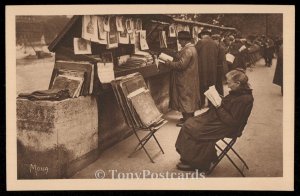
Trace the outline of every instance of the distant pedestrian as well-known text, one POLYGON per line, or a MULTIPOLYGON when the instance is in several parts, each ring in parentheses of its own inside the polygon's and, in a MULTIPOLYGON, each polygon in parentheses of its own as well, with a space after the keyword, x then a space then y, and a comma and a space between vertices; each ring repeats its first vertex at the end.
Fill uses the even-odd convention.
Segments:
POLYGON ((274 76, 273 81, 273 83, 278 85, 281 86, 281 93, 283 96, 283 46, 282 43, 279 49, 278 54, 277 63, 274 76))
POLYGON ((266 64, 267 67, 271 67, 272 63, 272 61, 274 54, 274 43, 272 39, 268 38, 266 38, 265 47, 265 56, 264 56, 266 64))
POLYGON ((229 48, 229 53, 233 55, 235 57, 233 63, 231 64, 229 64, 229 71, 234 70, 232 69, 239 68, 246 69, 246 62, 244 56, 245 50, 242 51, 240 50, 243 45, 239 38, 234 38, 234 39, 231 43, 230 47, 229 48))
POLYGON ((277 36, 274 42, 274 51, 276 55, 276 57, 278 57, 279 49, 282 43, 282 38, 278 37, 277 36))

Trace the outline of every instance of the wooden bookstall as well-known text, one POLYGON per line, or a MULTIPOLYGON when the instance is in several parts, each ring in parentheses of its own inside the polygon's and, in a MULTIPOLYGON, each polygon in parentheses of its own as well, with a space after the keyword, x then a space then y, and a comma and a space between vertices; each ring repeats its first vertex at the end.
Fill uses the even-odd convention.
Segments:
MULTIPOLYGON (((160 111, 164 113, 168 112, 169 98, 169 84, 170 70, 162 66, 158 68, 156 64, 147 65, 147 66, 118 71, 116 58, 121 55, 127 54, 130 55, 134 53, 134 44, 119 44, 117 48, 107 49, 105 45, 92 42, 91 41, 92 55, 74 54, 73 42, 73 38, 77 37, 81 37, 82 29, 82 16, 73 16, 70 22, 49 46, 49 50, 55 53, 55 61, 88 61, 96 64, 97 60, 92 57, 108 51, 111 52, 114 60, 115 77, 123 76, 135 72, 140 72, 143 76, 160 111)), ((110 84, 101 84, 96 74, 94 80, 94 91, 92 96, 96 97, 98 105, 99 127, 99 150, 100 152, 128 136, 132 133, 128 126, 127 126, 117 103, 110 84)), ((139 18, 142 20, 143 30, 146 30, 147 34, 147 42, 152 53, 158 54, 162 51, 159 47, 157 31, 166 29, 172 20, 171 17, 164 15, 126 15, 127 18, 139 18)), ((177 40, 173 38, 173 50, 176 46, 177 40)), ((51 80, 52 82, 54 75, 55 67, 53 73, 51 80)), ((172 46, 170 40, 169 41, 168 45, 172 46)))
MULTIPOLYGON (((49 50, 55 53, 55 61, 61 60, 82 61, 88 61, 92 63, 96 63, 96 60, 91 56, 109 51, 112 53, 114 60, 115 77, 123 76, 135 72, 140 72, 144 78, 159 109, 164 113, 168 112, 169 98, 169 88, 170 70, 162 66, 153 64, 142 67, 123 70, 118 70, 118 67, 116 58, 121 55, 127 54, 130 55, 134 53, 134 44, 119 44, 117 48, 110 49, 106 49, 105 45, 92 42, 91 41, 92 55, 75 55, 73 45, 73 37, 81 37, 82 29, 82 16, 73 16, 70 22, 49 46, 49 50)), ((94 86, 94 91, 93 95, 97 97, 98 102, 99 122, 99 150, 101 151, 130 135, 131 131, 126 125, 116 101, 110 84, 101 84, 95 75, 94 86)), ((186 26, 191 33, 193 31, 193 27, 197 26, 200 31, 204 28, 211 28, 214 32, 227 31, 235 32, 235 28, 221 27, 209 24, 187 20, 175 19, 167 15, 157 14, 141 14, 139 15, 122 15, 122 17, 130 18, 134 19, 138 18, 142 20, 142 29, 146 31, 148 45, 151 52, 155 54, 162 52, 174 54, 178 49, 177 37, 166 36, 167 44, 168 48, 161 48, 159 41, 159 32, 164 31, 168 33, 170 24, 180 25, 179 24, 186 26)), ((197 36, 197 34, 192 36, 197 36)))
MULTIPOLYGON (((84 86, 80 97, 61 101, 41 101, 33 102, 26 100, 17 100, 18 148, 18 178, 26 179, 39 178, 59 178, 70 177, 77 171, 85 167, 99 157, 99 153, 108 148, 132 134, 132 130, 127 125, 110 83, 101 83, 97 71, 98 59, 105 53, 111 52, 114 76, 118 77, 137 72, 141 73, 160 112, 165 113, 169 112, 169 86, 171 70, 155 62, 140 66, 121 67, 117 58, 123 55, 133 55, 136 51, 136 43, 124 44, 118 43, 117 47, 108 49, 106 45, 90 41, 91 50, 90 54, 75 54, 74 49, 75 39, 82 38, 83 30, 83 16, 73 16, 70 21, 61 32, 49 46, 49 50, 55 53, 55 64, 49 86, 51 88, 59 70, 62 62, 68 62, 63 68, 72 69, 72 64, 83 72, 90 72, 91 68, 85 68, 82 64, 91 65, 95 71, 88 77, 89 87, 84 86), (37 175, 36 171, 42 169, 39 167, 50 163, 49 167, 44 167, 42 174, 37 175), (34 128, 29 127, 33 124, 34 128)), ((142 30, 146 31, 146 40, 149 48, 147 51, 154 57, 163 52, 176 58, 179 48, 176 33, 170 26, 182 24, 181 28, 193 32, 195 26, 200 27, 208 27, 212 29, 225 30, 219 27, 193 21, 176 20, 167 15, 157 14, 142 14, 138 15, 109 15, 113 17, 121 17, 142 20, 142 30)), ((196 41, 197 31, 193 35, 196 41)))

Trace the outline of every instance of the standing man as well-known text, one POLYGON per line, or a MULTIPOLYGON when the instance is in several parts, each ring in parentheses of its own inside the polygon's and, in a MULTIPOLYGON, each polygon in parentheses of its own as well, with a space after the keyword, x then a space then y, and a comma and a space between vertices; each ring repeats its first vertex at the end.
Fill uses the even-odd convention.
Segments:
POLYGON ((199 88, 198 62, 197 52, 194 45, 191 42, 192 37, 188 31, 179 31, 178 34, 178 40, 182 48, 179 53, 179 59, 174 62, 168 61, 164 64, 169 67, 172 71, 170 86, 170 107, 182 113, 183 118, 177 124, 177 126, 181 126, 187 119, 194 116, 194 112, 199 108, 199 103, 200 99, 199 88))
POLYGON ((212 34, 212 39, 217 43, 218 47, 218 55, 217 68, 216 85, 216 89, 220 95, 224 95, 223 85, 224 65, 226 60, 225 59, 225 49, 220 42, 221 38, 222 37, 218 34, 214 34, 213 36, 212 34))
POLYGON ((198 54, 198 63, 199 69, 200 85, 200 89, 201 107, 203 107, 205 103, 205 97, 204 93, 210 86, 215 85, 216 85, 217 75, 217 71, 218 51, 218 47, 216 43, 211 39, 211 32, 207 30, 203 29, 198 35, 199 38, 201 38, 196 45, 196 49, 198 54))
POLYGON ((245 70, 246 70, 246 65, 244 55, 245 57, 245 50, 242 51, 240 50, 243 45, 243 44, 240 39, 241 38, 235 38, 232 42, 229 49, 229 53, 236 57, 235 58, 233 62, 230 66, 229 72, 230 71, 236 68, 241 68, 245 70))
POLYGON ((267 38, 266 40, 265 51, 265 59, 266 65, 267 67, 271 67, 272 63, 272 61, 274 53, 274 42, 271 38, 267 38))

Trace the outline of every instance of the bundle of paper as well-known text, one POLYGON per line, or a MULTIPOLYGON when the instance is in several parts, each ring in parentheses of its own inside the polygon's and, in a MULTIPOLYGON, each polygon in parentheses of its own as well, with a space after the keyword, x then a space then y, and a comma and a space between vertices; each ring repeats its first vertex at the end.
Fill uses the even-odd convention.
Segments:
POLYGON ((159 62, 165 63, 167 60, 172 61, 173 61, 173 57, 170 56, 164 53, 161 53, 158 57, 159 62))
POLYGON ((119 66, 125 64, 130 57, 130 55, 122 55, 119 57, 117 57, 118 63, 119 66))
POLYGON ((151 54, 148 52, 140 51, 135 52, 132 56, 133 57, 137 57, 146 59, 146 62, 149 63, 153 63, 153 59, 151 54))
POLYGON ((131 55, 131 57, 127 59, 126 63, 121 66, 134 67, 142 67, 148 65, 150 65, 154 63, 153 59, 150 53, 142 51, 138 51, 134 53, 136 54, 131 55))
POLYGON ((222 99, 216 89, 214 85, 212 86, 210 86, 208 90, 204 93, 205 95, 214 106, 217 107, 221 105, 222 99))

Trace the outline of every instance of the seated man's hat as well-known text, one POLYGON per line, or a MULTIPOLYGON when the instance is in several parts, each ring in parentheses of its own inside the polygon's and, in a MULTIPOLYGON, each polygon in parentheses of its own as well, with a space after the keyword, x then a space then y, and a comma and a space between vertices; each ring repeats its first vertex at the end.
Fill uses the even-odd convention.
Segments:
POLYGON ((198 36, 200 39, 202 35, 207 35, 211 36, 213 34, 211 32, 206 29, 203 29, 198 35, 198 36))

